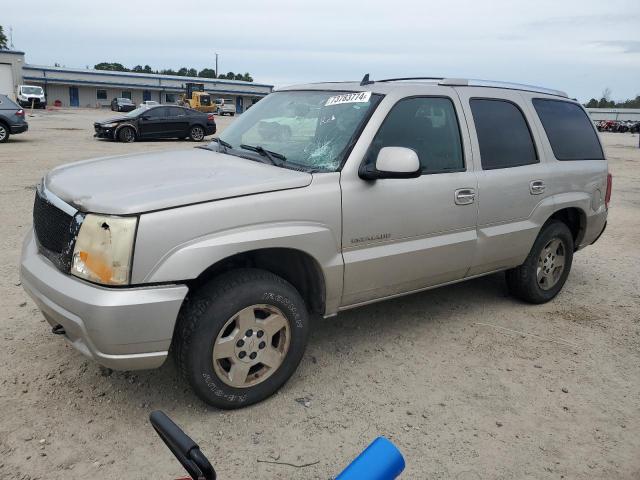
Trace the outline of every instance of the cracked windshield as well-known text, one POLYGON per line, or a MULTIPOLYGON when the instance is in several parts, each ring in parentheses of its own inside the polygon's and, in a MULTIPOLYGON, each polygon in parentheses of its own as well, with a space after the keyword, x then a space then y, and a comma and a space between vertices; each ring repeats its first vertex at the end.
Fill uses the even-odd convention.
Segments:
POLYGON ((370 112, 378 103, 380 96, 365 92, 350 93, 333 91, 286 91, 271 94, 250 109, 220 135, 223 144, 226 143, 227 152, 235 154, 242 150, 244 156, 249 149, 256 153, 266 151, 278 160, 278 165, 315 171, 334 171, 339 168, 346 150, 370 112))

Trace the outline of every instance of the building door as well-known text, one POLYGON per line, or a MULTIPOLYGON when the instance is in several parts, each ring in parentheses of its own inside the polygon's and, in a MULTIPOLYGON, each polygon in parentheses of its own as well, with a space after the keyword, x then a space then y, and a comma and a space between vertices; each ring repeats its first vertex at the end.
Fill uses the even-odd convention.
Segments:
POLYGON ((78 87, 69 87, 70 106, 73 107, 79 107, 79 96, 78 87))
POLYGON ((144 90, 143 93, 143 101, 150 101, 151 99, 151 92, 148 90, 144 90))
POLYGON ((236 99, 236 113, 240 114, 241 113, 243 112, 243 97, 239 96, 237 96, 236 99))
POLYGON ((0 66, 0 94, 4 94, 12 98, 15 98, 14 86, 14 82, 13 77, 12 68, 11 64, 2 63, 0 66))

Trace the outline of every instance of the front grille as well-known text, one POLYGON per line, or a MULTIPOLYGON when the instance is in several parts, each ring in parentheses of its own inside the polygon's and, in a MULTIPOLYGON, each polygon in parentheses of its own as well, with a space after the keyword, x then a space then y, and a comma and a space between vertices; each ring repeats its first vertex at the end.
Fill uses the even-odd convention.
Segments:
POLYGON ((71 258, 79 225, 73 217, 55 206, 49 202, 41 195, 39 191, 36 191, 33 213, 33 221, 34 229, 40 252, 51 261, 60 269, 64 271, 69 271, 71 264, 71 258))

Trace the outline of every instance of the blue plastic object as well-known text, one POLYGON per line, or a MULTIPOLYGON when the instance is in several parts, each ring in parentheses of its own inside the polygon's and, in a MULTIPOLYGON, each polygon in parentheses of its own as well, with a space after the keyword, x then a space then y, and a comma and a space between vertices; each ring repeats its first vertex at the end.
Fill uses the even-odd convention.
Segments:
POLYGON ((405 467, 405 462, 401 453, 395 445, 384 437, 377 437, 335 480, 394 480, 401 474, 405 467))

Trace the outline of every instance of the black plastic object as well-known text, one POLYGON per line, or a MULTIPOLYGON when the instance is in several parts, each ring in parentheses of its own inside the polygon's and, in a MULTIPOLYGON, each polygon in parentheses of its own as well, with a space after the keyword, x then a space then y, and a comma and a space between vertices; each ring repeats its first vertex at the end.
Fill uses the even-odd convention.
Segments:
POLYGON ((361 86, 369 85, 374 83, 374 81, 371 81, 368 73, 364 75, 364 76, 360 83, 361 86))
POLYGON ((57 326, 52 327, 52 333, 58 335, 65 335, 66 333, 66 332, 63 326, 59 324, 55 325, 57 326))
POLYGON ((198 445, 163 412, 158 410, 151 413, 149 418, 152 425, 160 437, 189 474, 193 480, 216 480, 216 474, 214 469, 206 457, 200 450, 198 445))

